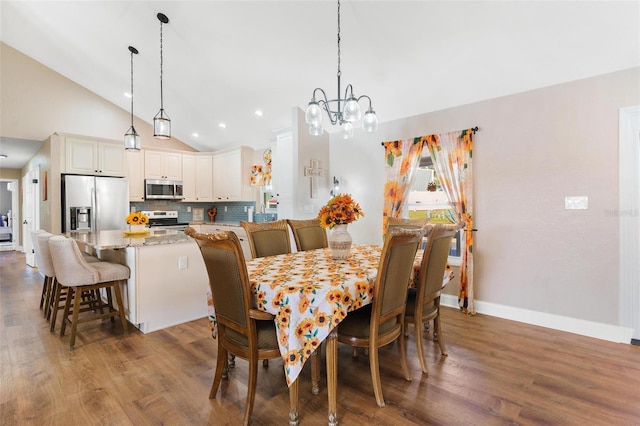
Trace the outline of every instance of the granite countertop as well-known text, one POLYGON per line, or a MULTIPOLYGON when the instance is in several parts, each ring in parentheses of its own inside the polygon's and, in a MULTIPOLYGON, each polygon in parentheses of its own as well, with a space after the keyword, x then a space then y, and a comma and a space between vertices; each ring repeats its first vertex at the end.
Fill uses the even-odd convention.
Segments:
POLYGON ((217 222, 197 222, 191 223, 188 225, 201 225, 218 226, 237 227, 241 227, 240 222, 221 222, 215 221, 217 222))
POLYGON ((126 235, 125 231, 119 230, 99 231, 95 232, 75 231, 67 233, 68 236, 76 240, 81 247, 87 246, 95 250, 114 249, 132 247, 139 247, 166 244, 184 243, 192 240, 182 231, 153 228, 149 228, 149 232, 142 234, 136 234, 126 235))

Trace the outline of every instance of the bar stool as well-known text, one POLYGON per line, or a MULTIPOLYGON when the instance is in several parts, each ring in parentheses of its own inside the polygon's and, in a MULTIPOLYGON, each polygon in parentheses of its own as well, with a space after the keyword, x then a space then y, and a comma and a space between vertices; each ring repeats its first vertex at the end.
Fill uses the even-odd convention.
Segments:
MULTIPOLYGON (((44 300, 44 315, 47 320, 51 320, 50 331, 54 331, 56 322, 57 311, 64 308, 64 305, 60 305, 60 302, 66 302, 67 287, 60 289, 60 297, 57 304, 54 309, 55 295, 59 285, 56 279, 55 272, 49 246, 49 239, 55 235, 44 231, 39 231, 36 236, 36 243, 37 249, 35 250, 38 267, 41 273, 45 276, 46 281, 48 277, 49 284, 44 300)), ((100 261, 95 257, 83 253, 84 260, 90 263, 100 261)), ((87 301, 91 300, 89 293, 84 297, 87 301)))
POLYGON ((113 323, 115 316, 120 316, 125 333, 129 332, 127 322, 123 312, 124 308, 119 284, 130 277, 130 271, 128 267, 115 263, 99 261, 90 263, 86 261, 79 249, 75 240, 61 236, 54 236, 49 239, 49 246, 55 272, 56 279, 59 284, 55 296, 55 306, 59 304, 61 288, 67 288, 67 296, 60 333, 61 337, 64 336, 67 323, 71 325, 70 349, 74 349, 77 326, 80 323, 99 319, 110 318, 113 323), (81 308, 81 292, 96 292, 98 296, 98 304, 101 312, 97 312, 96 305, 81 308), (100 294, 100 289, 104 289, 108 300, 104 306, 100 294), (92 315, 80 317, 79 313, 89 311, 95 311, 92 315), (115 294, 118 309, 113 305, 112 288, 115 294), (103 308, 109 311, 103 313, 103 308))

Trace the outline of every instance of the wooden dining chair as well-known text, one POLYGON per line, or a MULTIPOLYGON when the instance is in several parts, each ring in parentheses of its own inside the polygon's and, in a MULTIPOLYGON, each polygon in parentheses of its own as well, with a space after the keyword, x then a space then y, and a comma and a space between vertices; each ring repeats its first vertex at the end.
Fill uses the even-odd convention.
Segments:
POLYGON ((438 342, 442 356, 447 356, 441 328, 440 313, 440 298, 443 287, 443 278, 447 263, 451 242, 457 231, 457 226, 450 226, 438 224, 431 231, 427 239, 416 287, 409 290, 405 318, 405 324, 413 324, 415 329, 415 338, 418 351, 418 355, 423 373, 428 375, 428 370, 424 354, 422 335, 423 324, 428 321, 433 321, 434 325, 433 329, 434 339, 438 342))
POLYGON ((403 336, 405 311, 408 285, 412 272, 414 260, 418 247, 422 240, 422 231, 418 229, 405 229, 400 228, 389 231, 386 235, 376 278, 372 304, 366 306, 349 313, 345 319, 338 325, 338 341, 356 347, 362 347, 368 349, 371 376, 377 405, 381 407, 385 406, 381 385, 378 356, 378 348, 398 340, 400 356, 400 362, 404 376, 407 381, 411 380, 406 357, 405 338, 398 338, 403 336))
POLYGON ((311 250, 328 247, 328 243, 326 230, 321 227, 319 219, 300 220, 286 219, 292 231, 296 245, 298 251, 302 251, 311 250))
MULTIPOLYGON (((185 233, 195 239, 200 249, 208 273, 210 288, 212 293, 218 330, 217 340, 218 344, 216 368, 213 383, 208 398, 214 399, 223 378, 228 378, 228 353, 249 361, 248 385, 243 424, 249 425, 255 398, 258 360, 281 358, 273 315, 253 308, 253 296, 243 253, 238 239, 235 233, 227 231, 211 234, 198 233, 192 228, 186 228, 185 233)), ((297 414, 297 380, 290 388, 291 409, 297 414)))
POLYGON ((287 221, 283 220, 268 222, 240 222, 240 225, 244 228, 248 238, 251 252, 253 258, 284 254, 291 252, 291 246, 287 221))

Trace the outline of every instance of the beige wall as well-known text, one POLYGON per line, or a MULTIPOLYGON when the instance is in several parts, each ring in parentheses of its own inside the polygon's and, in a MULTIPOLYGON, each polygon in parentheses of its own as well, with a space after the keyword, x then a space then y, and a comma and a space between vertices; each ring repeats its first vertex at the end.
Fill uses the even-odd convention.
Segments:
MULTIPOLYGON (((475 220, 476 233, 474 250, 476 299, 506 306, 614 325, 619 324, 618 218, 605 212, 618 209, 618 117, 620 108, 640 104, 640 69, 636 68, 430 113, 382 124, 376 135, 358 133, 352 142, 346 143, 335 133, 331 138, 331 174, 343 176, 344 190, 350 192, 361 204, 367 216, 350 227, 355 242, 381 243, 382 186, 384 169, 382 141, 406 138, 479 126, 474 142, 475 220), (564 210, 564 196, 588 196, 589 210, 564 210)), ((380 118, 385 119, 380 106, 380 118)))

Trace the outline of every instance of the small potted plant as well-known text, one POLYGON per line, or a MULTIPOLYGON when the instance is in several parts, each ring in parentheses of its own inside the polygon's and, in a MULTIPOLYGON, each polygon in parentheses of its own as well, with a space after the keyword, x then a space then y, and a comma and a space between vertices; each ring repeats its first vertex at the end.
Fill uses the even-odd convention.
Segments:
POLYGON ((352 238, 347 229, 347 225, 364 216, 364 214, 359 204, 353 200, 350 194, 338 194, 329 200, 326 205, 321 208, 318 214, 318 218, 322 227, 326 229, 331 229, 332 231, 328 238, 328 243, 332 258, 337 259, 343 259, 348 257, 352 242, 352 238))
POLYGON ((126 218, 126 222, 129 226, 130 232, 135 233, 147 232, 147 227, 149 220, 148 216, 142 212, 138 211, 139 212, 132 212, 128 214, 126 218))

